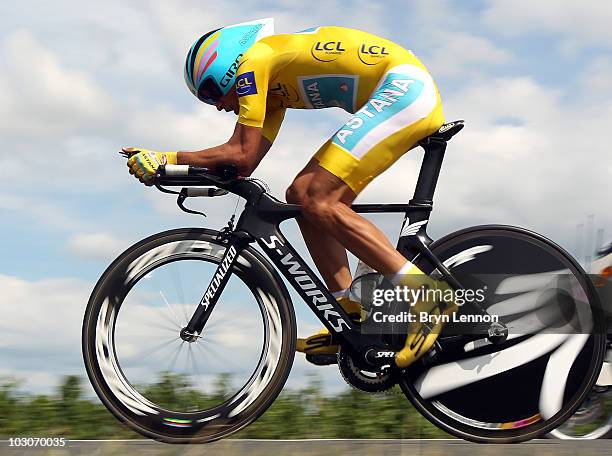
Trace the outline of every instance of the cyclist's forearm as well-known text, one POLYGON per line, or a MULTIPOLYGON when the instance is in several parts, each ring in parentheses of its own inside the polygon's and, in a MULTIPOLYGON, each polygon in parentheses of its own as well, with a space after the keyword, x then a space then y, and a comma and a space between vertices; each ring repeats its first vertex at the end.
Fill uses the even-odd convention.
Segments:
POLYGON ((193 152, 178 152, 177 160, 179 164, 184 164, 213 169, 220 165, 233 164, 237 167, 241 175, 246 176, 251 174, 270 147, 270 142, 266 139, 262 137, 261 128, 250 127, 237 123, 232 136, 227 143, 215 147, 193 152))
POLYGON ((248 155, 242 151, 242 147, 224 144, 219 146, 197 151, 189 152, 179 151, 177 155, 177 164, 189 165, 213 169, 222 164, 235 164, 241 173, 248 172, 251 167, 249 164, 248 155))

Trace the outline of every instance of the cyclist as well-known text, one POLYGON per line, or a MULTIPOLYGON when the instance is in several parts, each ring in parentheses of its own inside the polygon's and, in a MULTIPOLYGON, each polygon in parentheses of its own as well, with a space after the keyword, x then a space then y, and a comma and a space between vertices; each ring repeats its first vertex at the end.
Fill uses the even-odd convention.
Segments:
MULTIPOLYGON (((318 27, 291 34, 274 34, 272 18, 216 29, 202 36, 190 49, 185 64, 185 79, 192 93, 205 103, 239 116, 232 136, 225 144, 193 152, 158 152, 137 148, 125 148, 125 152, 138 152, 128 160, 129 171, 149 186, 159 164, 186 164, 214 169, 220 165, 234 163, 243 177, 251 174, 272 146, 288 108, 313 109, 339 107, 354 115, 315 154, 295 178, 286 193, 287 202, 303 205, 303 213, 299 225, 312 258, 329 289, 349 314, 359 314, 359 305, 348 300, 347 291, 352 281, 346 249, 379 272, 397 278, 397 283, 422 284, 427 277, 403 257, 380 230, 349 208, 357 195, 373 180, 420 140, 438 130, 444 122, 440 96, 432 77, 413 53, 388 40, 362 31, 339 27, 318 27)), ((398 366, 405 367, 426 352, 434 343, 438 329, 422 325, 409 334, 405 347, 395 356, 398 366)), ((306 339, 298 339, 297 350, 313 355, 333 354, 338 350, 327 329, 306 339)))

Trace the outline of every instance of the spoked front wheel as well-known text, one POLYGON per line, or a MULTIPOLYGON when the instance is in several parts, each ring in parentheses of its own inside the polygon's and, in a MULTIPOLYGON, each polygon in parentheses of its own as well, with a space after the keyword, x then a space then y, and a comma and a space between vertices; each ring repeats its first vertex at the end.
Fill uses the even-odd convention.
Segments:
POLYGON ((92 293, 85 315, 82 340, 85 365, 93 387, 105 406, 119 419, 144 436, 171 443, 192 443, 216 440, 237 431, 254 420, 269 407, 284 385, 293 361, 296 335, 295 316, 287 292, 275 271, 255 249, 247 248, 240 252, 223 293, 201 334, 186 338, 181 332, 196 309, 226 250, 226 244, 215 230, 183 229, 158 234, 143 241, 123 253, 105 272, 92 293))
MULTIPOLYGON (((518 442, 534 438, 560 425, 577 409, 591 390, 601 367, 606 345, 606 338, 599 301, 593 285, 580 266, 562 249, 542 236, 519 228, 499 226, 469 228, 452 234, 432 244, 430 248, 466 289, 474 291, 465 295, 454 322, 447 323, 441 333, 435 355, 415 364, 405 371, 400 380, 400 387, 419 411, 437 426, 458 437, 478 442, 499 443, 518 442), (474 301, 508 329, 507 337, 491 338, 487 332, 489 317, 473 317, 479 314, 474 301)), ((419 267, 430 272, 432 267, 421 261, 419 267)))

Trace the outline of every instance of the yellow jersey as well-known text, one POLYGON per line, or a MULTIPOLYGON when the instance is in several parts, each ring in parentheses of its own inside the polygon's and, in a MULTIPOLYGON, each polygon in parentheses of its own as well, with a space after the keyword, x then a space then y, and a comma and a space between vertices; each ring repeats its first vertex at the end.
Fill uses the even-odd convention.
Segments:
POLYGON ((409 51, 388 40, 363 31, 341 27, 328 26, 314 28, 291 34, 272 35, 257 42, 241 57, 236 82, 236 91, 240 99, 239 123, 250 126, 263 128, 262 133, 271 143, 275 139, 287 108, 302 109, 316 109, 339 107, 350 113, 354 113, 368 101, 385 73, 399 62, 411 64, 426 70, 419 60, 409 51))

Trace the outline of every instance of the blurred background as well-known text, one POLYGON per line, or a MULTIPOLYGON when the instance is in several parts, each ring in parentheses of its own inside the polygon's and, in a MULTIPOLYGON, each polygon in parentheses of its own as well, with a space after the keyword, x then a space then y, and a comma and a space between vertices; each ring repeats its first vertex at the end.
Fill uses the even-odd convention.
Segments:
MULTIPOLYGON (((430 232, 433 238, 472 224, 499 223, 518 225, 540 232, 562 245, 586 265, 611 233, 612 162, 606 136, 612 125, 612 6, 593 0, 579 2, 470 0, 459 3, 444 0, 340 1, 249 0, 235 1, 114 1, 91 4, 69 0, 16 2, 11 0, 0 3, 0 155, 2 166, 0 190, 0 435, 51 434, 75 438, 130 436, 98 402, 86 380, 80 350, 81 320, 91 289, 108 264, 129 245, 157 231, 183 226, 223 227, 236 208, 235 198, 219 198, 206 202, 207 220, 178 212, 173 198, 141 185, 131 177, 117 152, 124 145, 160 150, 193 150, 221 144, 230 137, 236 118, 197 101, 182 82, 185 53, 197 37, 213 28, 263 17, 275 17, 277 34, 320 25, 338 25, 362 29, 386 37, 412 50, 428 66, 442 94, 447 120, 465 119, 468 127, 450 143, 437 191, 430 232)), ((298 356, 282 397, 259 421, 241 434, 250 437, 434 437, 443 434, 424 422, 399 395, 366 396, 348 389, 333 366, 315 369, 298 356), (354 414, 355 407, 362 407, 366 413, 354 414)), ((254 175, 266 181, 279 199, 305 162, 350 115, 333 110, 289 112, 277 141, 254 175)), ((367 189, 357 202, 406 202, 411 197, 423 152, 414 149, 367 189)), ((298 297, 294 301, 301 336, 321 327, 298 297)), ((151 387, 150 395, 179 394, 181 378, 164 377, 151 387)), ((395 242, 402 217, 390 215, 372 218, 395 242)), ((307 256, 294 222, 282 226, 289 239, 307 256)), ((224 379, 220 376, 216 388, 222 392, 224 379)))

